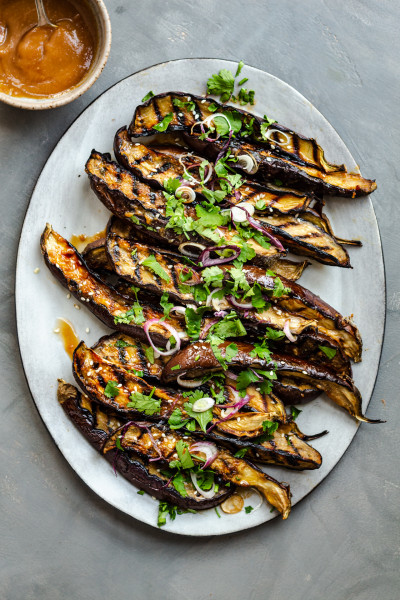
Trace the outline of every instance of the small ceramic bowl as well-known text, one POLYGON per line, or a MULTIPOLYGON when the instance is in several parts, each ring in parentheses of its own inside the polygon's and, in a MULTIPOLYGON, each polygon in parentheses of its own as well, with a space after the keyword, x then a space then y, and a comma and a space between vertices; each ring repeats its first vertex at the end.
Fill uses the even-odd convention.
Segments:
POLYGON ((103 0, 84 0, 84 1, 91 13, 96 27, 98 40, 97 49, 91 67, 82 80, 75 86, 67 90, 51 96, 44 98, 16 97, 0 92, 0 101, 16 107, 32 110, 39 110, 55 108, 69 103, 81 96, 93 85, 100 75, 107 62, 111 46, 111 24, 109 16, 103 0))

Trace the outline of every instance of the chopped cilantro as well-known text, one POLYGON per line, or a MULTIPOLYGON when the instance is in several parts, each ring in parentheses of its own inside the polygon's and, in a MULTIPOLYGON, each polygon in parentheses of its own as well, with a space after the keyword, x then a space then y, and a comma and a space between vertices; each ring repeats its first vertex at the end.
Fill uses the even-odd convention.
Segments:
POLYGON ((168 423, 171 429, 179 429, 182 427, 186 426, 188 424, 189 420, 188 418, 183 418, 183 415, 181 409, 177 408, 175 408, 172 413, 168 420, 168 423))
POLYGON ((266 206, 266 204, 264 200, 260 199, 256 201, 255 208, 258 210, 263 210, 266 206))
POLYGON ((234 88, 234 77, 231 71, 225 69, 221 69, 218 74, 214 74, 208 79, 207 84, 207 93, 220 96, 222 102, 227 102, 230 98, 233 92, 234 88))
POLYGON ((152 98, 153 96, 154 98, 154 94, 151 90, 142 98, 141 102, 143 103, 152 98))
POLYGON ((227 362, 231 362, 236 355, 238 354, 238 348, 237 344, 233 343, 230 343, 225 349, 225 359, 227 362))
POLYGON ((327 346, 319 345, 319 349, 326 355, 329 360, 332 360, 335 356, 337 352, 337 350, 333 348, 331 348, 327 346))
POLYGON ((265 331, 265 338, 268 339, 273 340, 277 340, 281 339, 285 337, 285 333, 282 331, 273 329, 269 327, 267 327, 265 331))
POLYGON ((201 328, 202 322, 202 318, 204 313, 208 307, 203 307, 193 308, 188 306, 186 308, 185 315, 186 331, 189 337, 196 340, 199 339, 201 328))
POLYGON ((137 491, 137 494, 140 495, 144 495, 145 493, 145 491, 144 490, 141 490, 137 491))
POLYGON ((142 265, 146 267, 152 271, 162 279, 168 283, 170 282, 170 277, 163 267, 159 264, 155 256, 153 254, 149 256, 144 260, 143 259, 142 265))
POLYGON ((267 440, 269 440, 273 438, 274 431, 275 432, 278 428, 279 424, 276 422, 275 422, 267 420, 263 421, 262 426, 263 430, 267 436, 267 440))
POLYGON ((161 122, 153 126, 153 130, 154 129, 159 132, 165 132, 168 127, 168 126, 173 119, 174 116, 172 112, 166 115, 161 122))
POLYGON ((177 492, 183 497, 187 497, 189 495, 188 494, 185 487, 185 477, 183 473, 182 472, 178 472, 172 479, 172 483, 177 492))
POLYGON ((144 350, 147 359, 150 364, 154 364, 155 362, 154 350, 152 346, 146 346, 144 350))
POLYGON ((109 398, 114 398, 118 396, 120 392, 119 388, 117 387, 118 383, 115 381, 109 380, 111 381, 108 381, 104 391, 105 396, 109 398))
POLYGON ((217 507, 214 508, 216 513, 219 519, 220 517, 221 519, 221 516, 219 512, 218 511, 217 507))
MULTIPOLYGON (((245 63, 241 60, 238 64, 238 66, 235 75, 235 79, 240 74, 245 63)), ((241 85, 241 83, 238 84, 241 85)))
POLYGON ((115 440, 115 444, 118 450, 123 451, 124 451, 124 449, 121 444, 121 440, 120 436, 117 436, 115 440))
POLYGON ((168 319, 170 312, 174 305, 173 303, 168 302, 169 296, 167 292, 164 292, 160 300, 160 304, 163 309, 164 313, 164 317, 168 319))
POLYGON ((276 123, 276 120, 271 119, 271 121, 265 114, 263 123, 261 123, 260 128, 261 137, 266 141, 270 141, 267 134, 267 129, 274 123, 276 123))
POLYGON ((252 512, 254 510, 252 506, 250 505, 249 505, 245 507, 245 513, 248 514, 252 512))
POLYGON ((177 98, 173 98, 173 104, 179 108, 188 110, 189 111, 193 111, 196 107, 195 103, 192 101, 183 101, 177 98))
POLYGON ((279 277, 275 277, 274 283, 273 296, 273 297, 277 298, 289 294, 290 290, 290 288, 285 287, 282 281, 279 277))
POLYGON ((164 188, 166 192, 173 195, 176 191, 181 185, 181 181, 177 178, 173 179, 174 178, 167 178, 163 183, 164 188))
POLYGON ((291 416, 292 416, 292 420, 295 421, 299 415, 299 414, 303 411, 294 406, 290 406, 291 416))
POLYGON ((176 451, 178 455, 179 460, 183 469, 191 469, 194 465, 193 461, 190 454, 188 444, 182 440, 179 440, 176 444, 176 451))
POLYGON ((171 366, 171 370, 179 370, 181 368, 179 364, 176 365, 172 367, 171 366))
POLYGON ((118 339, 115 343, 115 347, 120 348, 131 347, 135 347, 135 345, 133 344, 131 344, 122 339, 118 339))
POLYGON ((129 397, 130 401, 127 405, 128 408, 134 408, 140 412, 142 412, 147 415, 152 415, 160 411, 161 403, 161 399, 153 398, 153 395, 156 390, 154 386, 150 394, 151 395, 145 395, 139 392, 133 392, 129 397))
POLYGON ((248 450, 248 448, 243 448, 239 450, 234 454, 234 457, 239 458, 243 458, 247 452, 248 450))
POLYGON ((137 293, 140 290, 134 286, 131 286, 131 290, 135 293, 136 300, 130 309, 125 313, 118 315, 114 316, 114 323, 116 324, 121 323, 125 324, 129 324, 133 321, 137 325, 143 324, 146 320, 143 313, 143 310, 139 303, 137 293))

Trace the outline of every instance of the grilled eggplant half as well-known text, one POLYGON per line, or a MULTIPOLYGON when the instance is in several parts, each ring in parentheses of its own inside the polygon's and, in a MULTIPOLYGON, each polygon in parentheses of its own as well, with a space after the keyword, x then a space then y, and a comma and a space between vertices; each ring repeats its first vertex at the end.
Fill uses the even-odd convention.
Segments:
POLYGON ((59 379, 58 392, 58 400, 63 409, 74 424, 95 449, 102 453, 115 470, 119 472, 131 483, 142 490, 161 500, 167 501, 184 509, 197 510, 210 508, 219 504, 232 493, 234 489, 221 485, 213 498, 205 498, 199 495, 191 482, 185 482, 186 497, 182 496, 174 487, 169 476, 162 473, 163 469, 154 464, 144 460, 141 456, 133 451, 127 452, 122 452, 117 448, 110 448, 107 452, 103 453, 103 448, 115 431, 124 426, 124 422, 114 413, 101 408, 97 404, 92 402, 74 386, 59 379))
MULTIPOLYGON (((287 376, 292 379, 308 382, 317 389, 325 392, 330 399, 345 409, 358 420, 373 423, 382 421, 369 419, 362 414, 361 396, 353 381, 346 377, 342 378, 325 368, 291 356, 272 354, 270 360, 266 360, 252 356, 254 348, 251 344, 237 341, 238 353, 228 364, 232 368, 256 368, 267 371, 275 368, 278 379, 287 376)), ((190 379, 197 376, 222 370, 221 364, 215 356, 210 344, 206 342, 195 342, 176 354, 168 363, 163 370, 163 382, 170 383, 177 380, 176 364, 180 366, 179 373, 181 377, 186 377, 190 379), (196 361, 198 354, 201 358, 196 361)), ((228 343, 225 342, 218 347, 223 356, 228 343)))
MULTIPOLYGON (((110 327, 142 339, 147 339, 143 327, 143 323, 151 319, 161 320, 164 316, 163 312, 148 304, 135 310, 129 302, 111 287, 106 285, 88 269, 82 257, 70 243, 59 234, 48 224, 41 237, 41 249, 46 264, 52 273, 79 301, 83 303, 104 323, 110 327)), ((162 324, 154 323, 152 330, 152 337, 155 343, 165 348, 170 336, 162 324)), ((171 318, 167 321, 185 338, 185 332, 179 320, 171 318)))
MULTIPOLYGON (((177 444, 183 442, 184 447, 183 453, 189 455, 196 466, 204 464, 202 457, 203 452, 195 447, 196 440, 187 435, 183 436, 176 431, 171 431, 160 425, 137 423, 133 423, 125 427, 123 433, 118 432, 109 438, 104 447, 104 452, 113 451, 117 448, 117 438, 124 451, 133 451, 145 460, 157 459, 168 467, 178 459, 177 444)), ((225 483, 245 488, 252 487, 258 490, 267 501, 282 514, 285 520, 288 516, 291 508, 290 497, 290 489, 288 485, 277 481, 250 463, 243 459, 235 457, 225 448, 215 447, 216 456, 209 465, 210 469, 216 473, 225 483)))
MULTIPOLYGON (((187 232, 188 238, 184 235, 175 232, 172 228, 168 226, 169 220, 165 213, 165 198, 161 191, 154 190, 145 184, 141 183, 133 174, 123 169, 116 163, 111 161, 108 155, 103 155, 93 150, 91 156, 87 161, 86 168, 92 188, 96 195, 111 212, 118 217, 130 223, 134 231, 139 233, 142 239, 144 234, 162 246, 171 245, 176 247, 189 240, 209 246, 216 244, 209 239, 201 236, 192 231, 187 232)), ((246 243, 255 251, 256 255, 252 262, 272 268, 276 273, 294 279, 300 276, 307 263, 293 263, 293 261, 283 261, 275 260, 284 254, 273 245, 266 248, 258 243, 254 238, 249 238, 246 243)), ((236 233, 227 227, 220 226, 216 231, 225 239, 227 244, 235 243, 236 233)), ((185 210, 185 215, 197 221, 197 214, 194 206, 188 206, 185 210)))
MULTIPOLYGON (((190 168, 190 175, 194 179, 188 183, 197 194, 203 195, 203 185, 195 182, 200 180, 199 167, 203 161, 202 157, 197 157, 180 146, 154 146, 150 147, 130 141, 129 133, 126 128, 122 128, 116 132, 114 143, 114 151, 119 163, 152 186, 163 189, 168 179, 180 179, 183 185, 188 184, 187 178, 190 168)), ((292 190, 280 189, 276 187, 266 187, 246 180, 241 187, 236 189, 236 194, 227 194, 225 201, 234 204, 245 202, 256 207, 263 205, 262 212, 273 211, 284 214, 294 214, 306 209, 314 199, 312 195, 302 194, 292 190)))
POLYGON ((324 152, 315 140, 306 138, 276 123, 266 128, 262 127, 262 119, 231 106, 221 105, 211 98, 203 98, 180 92, 169 92, 155 96, 136 108, 134 116, 128 130, 132 138, 155 134, 154 127, 159 124, 166 118, 169 122, 166 131, 183 131, 187 133, 186 139, 197 151, 206 149, 215 157, 220 151, 226 140, 211 142, 200 141, 199 137, 202 132, 199 124, 208 118, 208 129, 212 123, 213 116, 229 112, 242 122, 241 131, 248 134, 250 126, 253 133, 249 137, 241 138, 241 133, 229 144, 236 156, 250 155, 254 161, 256 172, 252 174, 264 183, 279 178, 285 183, 299 189, 324 191, 324 193, 351 197, 367 194, 377 188, 374 181, 365 179, 356 173, 348 173, 344 165, 333 165, 325 159, 324 152), (218 107, 217 112, 209 110, 211 104, 218 107))

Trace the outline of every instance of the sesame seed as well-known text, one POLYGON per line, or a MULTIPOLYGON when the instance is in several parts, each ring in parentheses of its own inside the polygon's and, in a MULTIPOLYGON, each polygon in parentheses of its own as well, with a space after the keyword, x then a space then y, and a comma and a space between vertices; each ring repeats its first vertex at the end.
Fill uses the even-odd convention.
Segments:
MULTIPOLYGON (((87 332, 85 333, 87 333, 91 332, 90 331, 89 327, 88 329, 87 327, 85 331, 87 332)), ((92 363, 93 365, 93 360, 92 363)))
POLYGON ((68 298, 66 299, 70 299, 71 298, 71 294, 69 292, 66 297, 68 298))
POLYGON ((303 370, 302 373, 306 375, 307 375, 307 371, 303 370))
POLYGON ((38 274, 40 270, 39 267, 36 267, 33 272, 35 273, 33 274, 38 274))
POLYGON ((178 116, 182 117, 183 115, 183 113, 181 112, 177 114, 179 115, 178 116))
POLYGON ((60 333, 60 328, 56 328, 52 331, 56 334, 60 333))
POLYGON ((75 304, 74 303, 74 308, 78 310, 80 310, 81 307, 79 306, 81 305, 75 304))

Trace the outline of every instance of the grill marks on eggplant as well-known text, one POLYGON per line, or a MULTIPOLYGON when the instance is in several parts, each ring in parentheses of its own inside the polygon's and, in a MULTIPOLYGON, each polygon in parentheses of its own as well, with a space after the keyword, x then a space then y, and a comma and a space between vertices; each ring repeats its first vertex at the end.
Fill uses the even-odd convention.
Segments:
MULTIPOLYGON (((183 293, 179 288, 180 276, 185 268, 187 271, 187 266, 169 254, 165 254, 145 245, 131 242, 114 234, 110 234, 107 238, 107 252, 110 259, 117 274, 134 284, 144 289, 155 293, 161 296, 165 291, 173 298, 179 302, 193 302, 193 297, 191 293, 183 293), (162 278, 142 263, 152 255, 165 273, 165 278, 162 278)), ((201 278, 193 269, 191 279, 196 283, 201 283, 201 278)))
MULTIPOLYGON (((330 399, 340 406, 344 408, 359 421, 372 422, 381 422, 366 418, 362 413, 361 398, 360 393, 351 380, 347 378, 342 378, 327 369, 287 355, 272 354, 271 361, 250 357, 254 346, 241 342, 237 342, 238 352, 229 364, 234 368, 258 368, 264 370, 275 368, 278 378, 285 377, 311 383, 312 387, 325 392, 330 399)), ((222 367, 216 358, 208 342, 196 342, 176 354, 168 363, 163 371, 163 380, 168 383, 176 380, 177 376, 173 366, 180 364, 180 374, 189 378, 196 377, 200 371, 203 375, 208 372, 220 371, 222 367), (199 352, 201 358, 196 362, 195 357, 199 352)), ((225 342, 219 346, 222 354, 229 343, 225 342)))
MULTIPOLYGON (((166 180, 170 178, 177 178, 181 180, 183 185, 187 185, 188 181, 184 177, 184 165, 186 169, 194 163, 199 163, 204 159, 192 155, 179 146, 164 146, 149 147, 130 141, 128 132, 125 127, 116 132, 114 143, 114 152, 120 164, 151 185, 163 188, 166 180)), ((266 188, 247 180, 242 186, 237 189, 240 199, 236 198, 235 194, 228 195, 226 200, 234 204, 244 201, 255 206, 257 202, 263 201, 265 205, 264 211, 273 210, 282 213, 295 213, 307 209, 314 197, 287 190, 281 190, 273 188, 266 188)), ((202 186, 191 182, 190 185, 196 193, 202 194, 202 186)), ((196 179, 200 179, 199 174, 191 169, 191 174, 196 179)))
POLYGON ((77 428, 96 450, 102 453, 110 464, 126 478, 129 482, 159 499, 168 501, 185 509, 205 509, 216 506, 231 494, 234 489, 221 486, 212 499, 206 499, 199 495, 192 484, 188 482, 185 486, 187 496, 183 497, 175 489, 169 477, 162 473, 163 469, 159 469, 154 463, 150 463, 133 451, 127 452, 120 452, 116 447, 103 454, 103 448, 110 435, 124 425, 119 416, 103 409, 99 405, 92 402, 72 385, 59 380, 57 396, 59 402, 65 412, 77 428))
MULTIPOLYGON (((280 483, 256 467, 244 460, 233 456, 228 450, 218 447, 218 454, 209 467, 220 476, 223 481, 241 487, 254 487, 262 494, 265 499, 281 513, 284 520, 288 517, 290 510, 290 487, 286 484, 280 483)), ((126 430, 124 435, 120 437, 120 443, 124 450, 132 450, 147 458, 159 458, 160 453, 164 462, 168 463, 177 459, 176 444, 180 441, 184 441, 190 448, 196 440, 188 436, 184 437, 175 431, 166 432, 161 428, 154 425, 150 427, 150 434, 133 423, 126 430)), ((106 444, 104 449, 105 453, 115 448, 115 439, 111 438, 106 444)), ((203 464, 193 455, 191 455, 195 464, 203 464)))
POLYGON ((308 220, 304 219, 301 215, 297 217, 274 215, 264 217, 260 216, 258 218, 263 225, 267 225, 273 234, 294 253, 311 257, 320 263, 343 267, 350 267, 350 259, 346 250, 328 233, 308 220))
MULTIPOLYGON (((258 168, 255 178, 263 182, 268 182, 278 178, 299 189, 323 191, 324 193, 352 197, 367 194, 377 189, 374 181, 365 179, 356 173, 348 173, 343 165, 333 165, 325 159, 323 151, 315 140, 306 138, 276 123, 269 128, 272 140, 264 141, 260 133, 261 119, 234 107, 219 104, 213 100, 196 98, 198 109, 192 112, 185 107, 179 110, 185 117, 184 121, 179 122, 175 114, 166 131, 186 131, 185 139, 198 151, 201 147, 216 155, 219 152, 224 142, 202 142, 197 138, 201 132, 196 123, 213 114, 208 109, 211 102, 217 105, 222 112, 231 111, 241 116, 243 122, 248 123, 254 116, 255 133, 252 137, 251 144, 239 139, 231 142, 230 147, 235 154, 247 153, 255 157, 258 168)), ((190 96, 176 91, 154 97, 144 104, 137 107, 132 121, 129 127, 129 133, 134 137, 154 134, 154 126, 168 114, 173 112, 173 98, 183 99, 190 96)))
MULTIPOLYGON (((80 386, 91 399, 110 410, 114 411, 121 417, 161 422, 165 423, 175 408, 180 408, 184 419, 188 416, 184 408, 187 399, 177 389, 154 387, 141 378, 127 371, 127 365, 119 362, 105 362, 114 357, 109 354, 103 360, 98 353, 88 348, 82 341, 74 353, 73 366, 74 375, 80 386), (160 409, 152 416, 128 407, 130 393, 137 391, 148 396, 154 388, 153 397, 160 400, 160 409), (109 399, 104 390, 110 380, 121 386, 119 396, 109 399)), ((273 395, 268 396, 260 394, 255 386, 249 386, 246 391, 249 398, 246 408, 224 421, 220 421, 224 405, 215 406, 213 410, 213 420, 209 423, 214 425, 212 432, 204 437, 214 439, 222 434, 225 443, 231 448, 240 449, 244 444, 238 444, 240 439, 257 454, 257 461, 267 464, 277 464, 299 469, 314 469, 320 467, 322 460, 318 452, 304 442, 308 438, 297 429, 290 429, 292 435, 298 438, 292 449, 286 448, 286 453, 281 449, 282 431, 286 432, 289 421, 282 401, 273 395), (278 429, 268 443, 261 443, 256 439, 264 433, 263 421, 275 421, 279 423, 278 429)), ((225 393, 226 403, 230 405, 237 400, 234 392, 230 386, 226 386, 225 393)), ((205 435, 198 429, 192 434, 201 437, 205 435)), ((129 367, 138 366, 137 361, 131 362, 129 367)), ((102 340, 98 348, 104 347, 102 340)))
MULTIPOLYGON (((86 266, 82 257, 69 242, 47 225, 41 237, 41 249, 46 264, 55 277, 81 302, 103 322, 110 327, 138 337, 144 340, 146 336, 142 325, 136 325, 133 321, 129 324, 123 323, 115 323, 114 318, 123 315, 131 309, 131 304, 111 287, 106 285, 95 275, 86 266)), ((152 337, 155 343, 165 347, 170 336, 162 326, 154 324, 152 331, 152 337)), ((148 304, 142 307, 144 319, 160 319, 164 316, 162 312, 148 304)), ((170 318, 169 323, 185 336, 185 331, 177 319, 170 318)))

